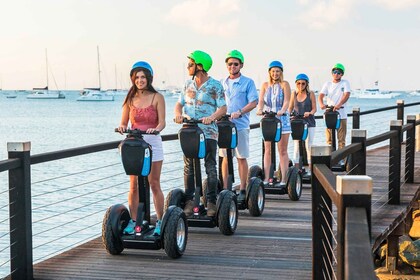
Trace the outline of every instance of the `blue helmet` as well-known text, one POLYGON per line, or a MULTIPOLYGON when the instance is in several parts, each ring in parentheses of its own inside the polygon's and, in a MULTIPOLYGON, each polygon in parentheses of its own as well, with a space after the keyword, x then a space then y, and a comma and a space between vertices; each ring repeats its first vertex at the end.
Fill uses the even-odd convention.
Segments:
POLYGON ((130 77, 131 77, 135 69, 139 68, 143 68, 149 71, 152 77, 153 77, 153 70, 149 63, 148 63, 144 61, 139 61, 135 63, 134 63, 130 72, 130 77))
POLYGON ((283 66, 281 62, 279 61, 272 61, 269 65, 268 70, 269 70, 274 67, 277 67, 281 69, 282 72, 283 70, 283 66))
POLYGON ((294 81, 302 80, 306 80, 309 84, 309 78, 306 74, 302 73, 300 75, 299 73, 296 77, 296 80, 294 81))

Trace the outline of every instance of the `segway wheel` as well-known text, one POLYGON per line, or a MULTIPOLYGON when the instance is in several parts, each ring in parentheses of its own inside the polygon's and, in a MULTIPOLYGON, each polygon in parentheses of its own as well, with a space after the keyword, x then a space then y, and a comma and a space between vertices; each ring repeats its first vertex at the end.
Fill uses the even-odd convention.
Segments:
POLYGON ((102 226, 102 241, 103 245, 108 253, 112 255, 117 255, 121 253, 124 249, 121 238, 123 230, 128 224, 130 217, 128 209, 122 204, 118 204, 108 208, 104 216, 102 226))
POLYGON ((167 194, 164 205, 164 213, 166 212, 169 207, 169 206, 174 205, 183 209, 185 205, 185 194, 183 190, 179 189, 176 189, 172 190, 167 194))
POLYGON ((288 171, 288 179, 287 188, 289 197, 292 201, 296 201, 299 200, 302 192, 302 175, 297 168, 293 167, 290 167, 288 171))
POLYGON ((186 248, 188 233, 186 217, 181 208, 177 207, 172 211, 171 211, 167 220, 164 230, 163 234, 164 244, 164 248, 166 253, 169 257, 174 259, 178 258, 182 256, 186 248))
POLYGON ((264 179, 263 176, 262 168, 260 166, 254 165, 249 168, 247 181, 247 185, 249 185, 250 182, 253 177, 256 177, 261 179, 262 180, 264 179))
POLYGON ((250 184, 248 186, 248 205, 249 213, 253 216, 261 216, 263 212, 265 204, 265 192, 262 180, 259 178, 255 177, 250 180, 250 184))
POLYGON ((238 211, 236 199, 236 195, 232 192, 227 190, 223 190, 218 199, 222 199, 221 204, 218 203, 219 207, 218 212, 218 224, 220 232, 225 235, 230 235, 234 234, 237 226, 238 218, 238 211))

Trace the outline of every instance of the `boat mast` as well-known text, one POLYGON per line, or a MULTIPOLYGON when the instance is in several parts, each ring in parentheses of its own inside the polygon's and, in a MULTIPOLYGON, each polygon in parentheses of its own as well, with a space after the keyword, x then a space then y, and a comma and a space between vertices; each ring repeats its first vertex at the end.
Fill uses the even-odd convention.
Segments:
POLYGON ((98 75, 99 85, 99 89, 101 89, 101 78, 100 63, 99 48, 99 46, 97 46, 97 52, 98 68, 98 75))
POLYGON ((46 66, 46 76, 47 90, 49 89, 49 85, 48 72, 48 62, 47 49, 45 49, 46 66))

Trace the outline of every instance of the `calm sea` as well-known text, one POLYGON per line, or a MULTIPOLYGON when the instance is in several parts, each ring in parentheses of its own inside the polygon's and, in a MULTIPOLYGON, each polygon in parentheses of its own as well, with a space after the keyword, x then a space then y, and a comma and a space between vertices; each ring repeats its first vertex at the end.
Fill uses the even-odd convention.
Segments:
MULTIPOLYGON (((125 203, 128 189, 127 176, 123 173, 117 150, 48 163, 33 165, 31 173, 34 241, 34 261, 39 261, 100 235, 102 218, 106 207, 116 203, 125 203), (67 248, 59 249, 53 242, 59 243, 61 247, 68 243, 67 248), (80 216, 88 216, 92 219, 81 219, 80 216)), ((26 99, 26 93, 20 92, 17 98, 6 98, 5 91, 0 91, 0 161, 7 158, 7 142, 31 141, 31 155, 117 140, 122 140, 122 136, 112 131, 119 125, 122 104, 124 96, 116 96, 114 102, 77 102, 79 91, 67 91, 65 99, 49 100, 40 100, 26 99)), ((0 278, 9 273, 9 260, 8 189, 7 171, 0 174, 0 278)), ((162 175, 162 189, 166 192, 173 187, 182 187, 180 176, 182 168, 178 142, 164 143, 165 159, 162 175)), ((389 121, 396 118, 396 110, 361 117, 361 129, 366 129, 370 137, 389 130, 389 121)), ((362 99, 350 98, 348 108, 359 107, 362 111, 395 105, 398 99, 404 99, 406 104, 420 101, 420 96, 414 97, 404 94, 394 99, 362 99)), ((167 127, 162 134, 176 133, 181 126, 173 123, 173 108, 177 98, 166 96, 167 127)), ((315 144, 321 145, 324 143, 323 122, 319 119, 315 144)), ((260 139, 259 132, 255 132, 251 144, 259 151, 260 139)), ((405 108, 405 115, 420 113, 420 106, 405 108)), ((250 158, 250 164, 260 164, 260 155, 250 158)), ((251 119, 253 123, 259 122, 259 118, 253 113, 251 119)), ((289 143, 289 155, 294 145, 289 143)))

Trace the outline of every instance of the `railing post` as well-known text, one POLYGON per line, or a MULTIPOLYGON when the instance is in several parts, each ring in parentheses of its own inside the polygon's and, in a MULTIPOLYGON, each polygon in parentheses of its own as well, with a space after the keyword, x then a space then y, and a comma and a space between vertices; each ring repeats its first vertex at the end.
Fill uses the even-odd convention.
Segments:
POLYGON ((353 110, 353 129, 360 129, 360 108, 358 107, 354 107, 353 110))
MULTIPOLYGON (((324 231, 324 229, 332 227, 332 202, 317 178, 312 171, 311 185, 312 199, 312 279, 323 279, 326 273, 332 275, 332 266, 325 266, 325 260, 332 260, 332 251, 328 249, 333 247, 332 231, 324 231)), ((314 170, 312 165, 319 164, 326 164, 330 169, 331 155, 331 146, 311 146, 311 170, 314 170)))
POLYGON ((16 143, 7 143, 8 159, 17 158, 21 160, 21 167, 9 170, 9 204, 10 226, 10 248, 11 270, 11 279, 33 279, 33 263, 32 240, 31 198, 30 171, 30 142, 20 142, 16 143))
POLYGON ((367 134, 366 130, 362 130, 354 129, 351 132, 351 142, 354 143, 361 143, 362 145, 362 149, 357 152, 351 155, 349 163, 349 166, 350 172, 347 174, 352 175, 366 175, 366 140, 367 134))
POLYGON ((406 139, 405 165, 405 181, 409 183, 413 183, 414 181, 414 174, 415 152, 415 131, 416 127, 415 124, 416 120, 416 116, 414 115, 408 115, 407 118, 407 124, 412 124, 413 126, 412 128, 407 130, 406 139))
MULTIPOLYGON (((420 126, 416 126, 415 132, 416 134, 416 152, 420 151, 420 126)), ((416 117, 416 121, 419 120, 420 120, 420 114, 417 114, 416 117)))
POLYGON ((390 138, 389 153, 389 192, 388 196, 389 204, 400 204, 400 190, 401 168, 401 160, 402 126, 402 120, 394 120, 390 122, 390 131, 394 130, 397 131, 397 135, 390 138))
POLYGON ((403 125, 404 115, 404 100, 397 100, 397 120, 401 120, 403 125))
POLYGON ((348 175, 340 176, 340 175, 336 177, 336 184, 337 192, 340 196, 337 206, 337 271, 338 279, 344 279, 344 275, 345 265, 344 260, 345 250, 344 246, 345 242, 344 238, 345 236, 345 227, 346 207, 358 207, 365 208, 368 223, 369 239, 371 235, 371 200, 373 184, 371 177, 363 175, 359 176, 353 175, 348 175))

